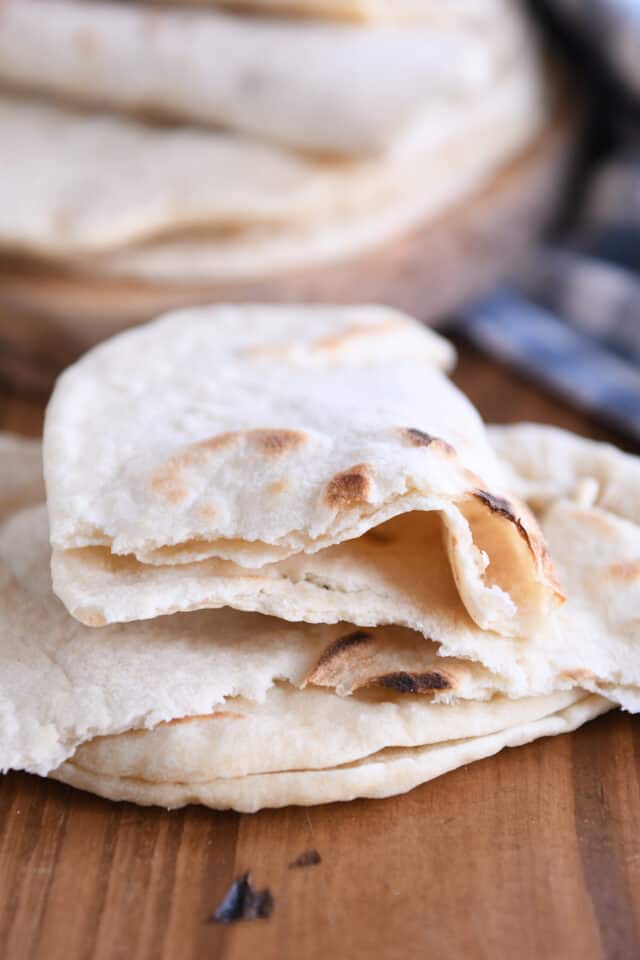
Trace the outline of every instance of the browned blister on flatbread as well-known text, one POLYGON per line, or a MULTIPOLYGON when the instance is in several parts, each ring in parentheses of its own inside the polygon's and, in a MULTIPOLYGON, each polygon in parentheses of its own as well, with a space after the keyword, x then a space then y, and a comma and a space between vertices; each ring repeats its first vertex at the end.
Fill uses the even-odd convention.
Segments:
POLYGON ((436 645, 408 631, 374 631, 356 630, 343 635, 334 640, 323 650, 314 666, 305 676, 303 686, 310 684, 334 688, 343 695, 368 687, 380 687, 402 694, 412 693, 426 695, 444 691, 455 692, 457 684, 454 668, 443 666, 438 657, 436 645))
POLYGON ((494 495, 484 490, 478 489, 473 491, 473 496, 486 506, 492 512, 512 523, 526 544, 535 563, 539 578, 543 582, 549 585, 553 590, 557 600, 562 602, 565 598, 562 586, 558 578, 541 529, 534 515, 525 503, 513 496, 509 498, 494 495))
POLYGON ((358 464, 337 474, 329 481, 326 491, 326 501, 329 506, 338 510, 352 507, 367 502, 372 488, 373 472, 367 464, 358 464))

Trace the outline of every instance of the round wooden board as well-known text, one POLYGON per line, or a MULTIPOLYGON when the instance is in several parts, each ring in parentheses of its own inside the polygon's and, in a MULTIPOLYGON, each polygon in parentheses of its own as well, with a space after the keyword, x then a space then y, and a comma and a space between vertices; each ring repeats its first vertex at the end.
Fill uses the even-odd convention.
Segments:
POLYGON ((79 277, 30 265, 5 263, 0 269, 0 340, 4 345, 0 374, 29 387, 46 388, 55 374, 90 345, 124 327, 148 319, 171 307, 208 302, 378 302, 396 306, 427 322, 451 312, 515 270, 520 260, 554 215, 573 157, 579 123, 579 113, 565 109, 554 119, 533 146, 503 169, 487 187, 443 216, 373 253, 329 266, 253 280, 205 285, 165 285, 79 277))

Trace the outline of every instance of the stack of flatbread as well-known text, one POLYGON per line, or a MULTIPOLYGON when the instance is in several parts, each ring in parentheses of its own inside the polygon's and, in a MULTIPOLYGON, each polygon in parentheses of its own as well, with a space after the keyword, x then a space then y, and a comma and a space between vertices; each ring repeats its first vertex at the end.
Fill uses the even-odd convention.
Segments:
POLYGON ((496 171, 537 137, 549 113, 535 33, 517 0, 261 0, 200 3, 195 10, 182 0, 170 5, 63 0, 3 0, 0 11, 0 250, 90 274, 176 280, 246 279, 357 254, 434 217, 482 187, 496 171))
POLYGON ((107 797, 172 807, 194 802, 243 810, 398 794, 463 764, 540 737, 569 731, 616 705, 640 711, 640 463, 633 457, 550 428, 530 425, 486 430, 476 410, 447 377, 455 356, 445 341, 402 314, 383 307, 228 307, 178 311, 96 347, 60 377, 48 409, 44 439, 45 507, 36 446, 7 436, 2 439, 0 558, 0 766, 47 775, 107 797))

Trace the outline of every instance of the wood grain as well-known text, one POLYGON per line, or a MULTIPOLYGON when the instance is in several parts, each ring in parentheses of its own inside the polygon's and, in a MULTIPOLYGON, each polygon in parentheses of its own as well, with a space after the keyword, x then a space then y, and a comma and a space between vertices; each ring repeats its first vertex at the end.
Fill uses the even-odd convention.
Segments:
MULTIPOLYGON (((35 777, 13 773, 0 780, 0 952, 3 960, 315 960, 333 957, 348 960, 514 960, 635 960, 640 954, 640 734, 635 718, 616 712, 594 721, 574 734, 543 740, 465 767, 399 798, 262 812, 249 817, 192 807, 172 813, 111 803, 35 777), (250 868, 257 887, 269 886, 276 900, 272 919, 222 928, 206 921, 233 879, 250 868), (292 871, 287 864, 311 846, 321 852, 321 865, 292 871)), ((558 424, 599 439, 620 439, 463 346, 457 379, 488 419, 535 419, 558 424)), ((42 404, 0 390, 0 426, 36 435, 41 426, 42 404)))

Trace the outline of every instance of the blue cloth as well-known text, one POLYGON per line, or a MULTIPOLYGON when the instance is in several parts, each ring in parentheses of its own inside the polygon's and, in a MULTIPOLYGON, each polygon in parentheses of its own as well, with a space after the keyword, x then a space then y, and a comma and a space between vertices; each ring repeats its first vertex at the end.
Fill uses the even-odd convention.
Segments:
POLYGON ((612 424, 640 439, 640 367, 610 352, 594 339, 577 330, 554 314, 534 304, 514 290, 501 289, 467 311, 461 322, 464 333, 474 344, 533 379, 545 385, 584 411, 604 418, 612 424))
POLYGON ((631 99, 640 101, 640 0, 547 0, 547 4, 565 24, 568 28, 576 32, 586 43, 591 53, 597 56, 602 64, 625 89, 631 99))
POLYGON ((611 81, 599 90, 594 121, 603 120, 600 140, 601 160, 586 178, 569 228, 553 244, 534 254, 522 291, 502 289, 466 311, 458 325, 477 346, 550 389, 584 411, 595 414, 640 439, 640 0, 546 0, 546 6, 564 26, 567 55, 577 57, 587 76, 606 74, 611 81))

